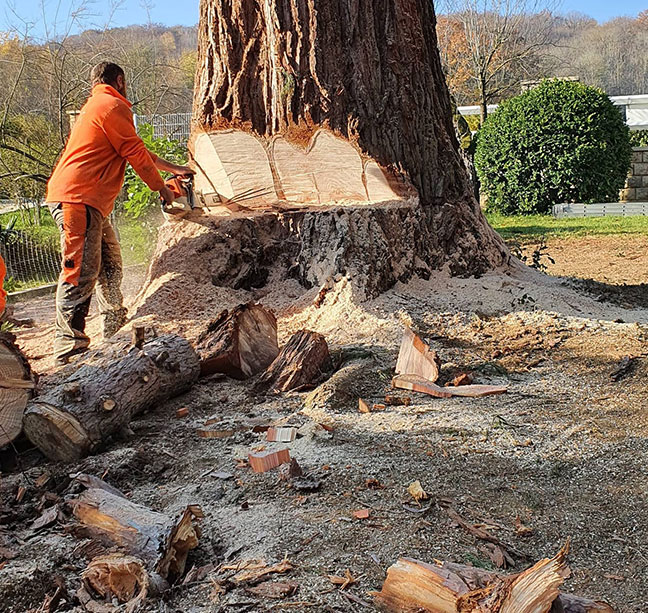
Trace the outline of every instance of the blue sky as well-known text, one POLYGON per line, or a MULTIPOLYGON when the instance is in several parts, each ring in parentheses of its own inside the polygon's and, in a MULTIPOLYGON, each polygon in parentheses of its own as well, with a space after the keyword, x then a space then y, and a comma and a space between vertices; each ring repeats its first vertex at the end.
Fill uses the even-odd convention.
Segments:
MULTIPOLYGON (((41 37, 45 29, 43 23, 47 22, 49 31, 59 35, 67 29, 66 23, 71 7, 77 8, 85 3, 87 7, 86 14, 73 25, 73 31, 96 27, 101 28, 109 21, 112 26, 119 26, 152 22, 170 25, 192 25, 198 21, 198 10, 199 0, 121 0, 119 8, 111 13, 111 0, 0 0, 0 31, 20 27, 21 31, 27 24, 31 24, 31 33, 41 37), (40 7, 44 1, 45 7, 45 20, 40 7), (143 6, 149 3, 149 11, 143 6)), ((615 2, 608 0, 562 0, 559 11, 564 13, 574 11, 582 12, 595 18, 600 21, 605 21, 613 17, 623 15, 633 16, 642 10, 648 8, 648 0, 622 0, 615 2)))

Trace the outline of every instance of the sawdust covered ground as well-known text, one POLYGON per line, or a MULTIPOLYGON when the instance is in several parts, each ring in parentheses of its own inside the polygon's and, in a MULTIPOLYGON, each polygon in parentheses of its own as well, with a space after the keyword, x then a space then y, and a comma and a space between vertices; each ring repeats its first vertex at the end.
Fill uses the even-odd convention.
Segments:
MULTIPOLYGON (((134 436, 128 441, 111 441, 104 452, 72 466, 51 466, 29 450, 22 454, 23 469, 2 476, 2 544, 18 553, 0 572, 0 594, 7 611, 25 611, 40 604, 61 574, 72 592, 87 561, 78 552, 79 541, 59 525, 33 535, 29 523, 39 515, 43 492, 31 484, 45 469, 55 476, 47 491, 65 495, 68 474, 79 470, 101 476, 140 503, 171 514, 190 503, 200 504, 206 514, 200 546, 190 555, 190 567, 257 558, 273 562, 287 557, 295 568, 280 580, 298 583, 298 592, 282 601, 259 599, 240 587, 221 592, 216 586, 224 575, 215 570, 150 602, 146 610, 184 613, 215 611, 371 611, 369 592, 380 588, 387 568, 400 556, 451 560, 490 568, 493 564, 485 544, 450 521, 444 506, 450 505, 473 524, 482 525, 521 555, 514 557, 516 571, 539 558, 553 555, 571 537, 571 576, 565 589, 612 602, 621 613, 648 610, 648 521, 645 470, 648 461, 647 370, 646 348, 648 313, 645 296, 599 283, 576 284, 520 270, 513 275, 493 274, 477 279, 450 279, 443 275, 397 287, 374 301, 357 305, 349 285, 340 281, 318 309, 312 304, 318 290, 307 292, 291 283, 254 296, 278 311, 281 340, 303 326, 325 333, 341 367, 331 380, 311 393, 273 398, 253 396, 250 383, 221 379, 203 380, 189 393, 157 408, 133 423, 134 436), (477 382, 509 384, 509 394, 481 399, 435 399, 413 394, 414 404, 364 415, 357 412, 357 397, 378 401, 388 388, 404 324, 415 325, 440 353, 445 378, 460 369, 475 372, 477 382), (262 442, 263 435, 244 430, 230 439, 199 439, 195 429, 213 415, 239 422, 256 419, 302 426, 304 435, 289 445, 292 456, 322 484, 316 492, 297 491, 278 479, 276 471, 258 476, 236 462, 262 442), (611 382, 610 373, 625 355, 640 356, 632 373, 617 383, 611 382), (406 488, 417 479, 431 497, 418 508, 406 488), (327 575, 344 575, 347 569, 356 581, 342 592, 327 575), (28 487, 24 502, 18 505, 13 499, 20 483, 28 487), (353 510, 371 509, 369 520, 353 520, 353 510), (516 533, 517 518, 533 532, 525 537, 516 533), (174 419, 177 408, 189 407, 188 418, 174 419), (219 471, 233 475, 219 479, 219 471)), ((208 299, 213 311, 250 298, 249 294, 210 289, 208 299)), ((183 331, 198 325, 177 310, 171 327, 183 331)), ((28 334, 23 335, 29 352, 38 352, 28 334)))

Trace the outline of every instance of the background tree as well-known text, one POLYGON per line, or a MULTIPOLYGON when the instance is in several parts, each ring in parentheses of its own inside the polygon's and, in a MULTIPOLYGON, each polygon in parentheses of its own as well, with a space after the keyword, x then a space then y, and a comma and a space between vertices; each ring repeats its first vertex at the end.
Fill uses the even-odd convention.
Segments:
POLYGON ((553 22, 551 12, 553 7, 552 0, 445 0, 444 7, 448 13, 442 23, 443 30, 449 30, 457 48, 447 55, 453 58, 461 56, 466 59, 455 60, 461 68, 460 74, 465 74, 464 82, 471 85, 481 108, 481 118, 483 122, 488 114, 488 104, 507 94, 511 94, 519 84, 520 78, 537 78, 542 72, 542 59, 554 40, 553 22))

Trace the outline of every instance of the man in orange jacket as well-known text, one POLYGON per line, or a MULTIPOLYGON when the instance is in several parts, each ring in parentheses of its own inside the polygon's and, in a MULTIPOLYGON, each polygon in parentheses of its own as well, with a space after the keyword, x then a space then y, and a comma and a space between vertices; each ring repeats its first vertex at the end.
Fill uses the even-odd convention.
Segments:
POLYGON ((103 336, 107 339, 124 325, 126 316, 121 290, 122 262, 118 239, 108 219, 123 183, 127 161, 151 190, 159 192, 161 198, 169 202, 173 201, 173 193, 166 186, 157 169, 177 174, 194 174, 190 168, 173 164, 148 151, 135 130, 130 102, 126 99, 126 83, 124 71, 114 63, 102 62, 91 70, 92 93, 76 120, 63 153, 49 181, 46 200, 61 233, 62 269, 58 284, 56 300, 56 327, 54 354, 58 363, 66 363, 71 356, 87 350, 91 340, 85 333, 85 323, 93 290, 98 281, 97 296, 99 309, 103 317, 103 336))

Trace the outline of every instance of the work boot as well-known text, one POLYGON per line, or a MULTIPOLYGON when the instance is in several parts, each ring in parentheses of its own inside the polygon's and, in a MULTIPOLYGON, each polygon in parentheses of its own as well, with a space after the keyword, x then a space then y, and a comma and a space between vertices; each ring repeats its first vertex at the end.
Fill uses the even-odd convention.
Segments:
POLYGON ((60 366, 59 367, 67 365, 72 357, 85 353, 89 351, 89 347, 79 347, 65 354, 56 357, 54 361, 56 366, 60 366))
POLYGON ((103 338, 108 339, 115 335, 127 322, 127 309, 122 308, 120 309, 103 313, 103 338))

